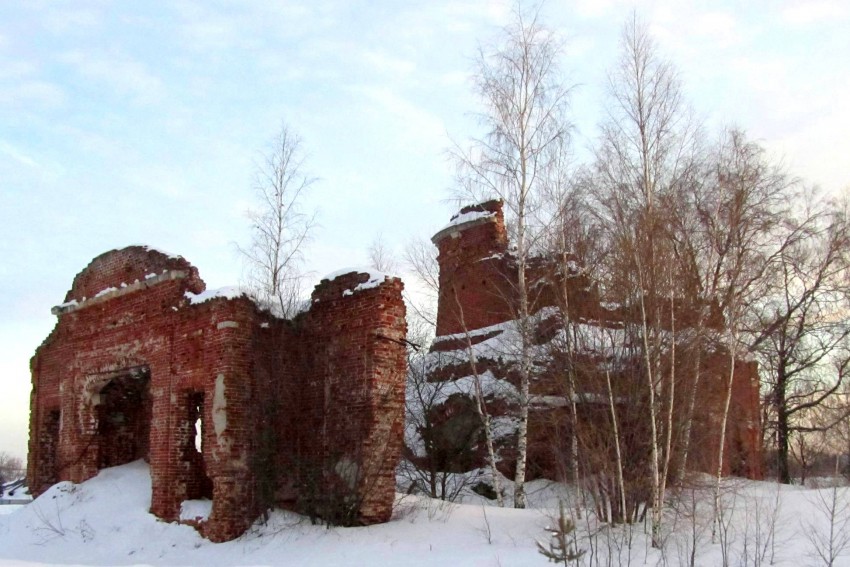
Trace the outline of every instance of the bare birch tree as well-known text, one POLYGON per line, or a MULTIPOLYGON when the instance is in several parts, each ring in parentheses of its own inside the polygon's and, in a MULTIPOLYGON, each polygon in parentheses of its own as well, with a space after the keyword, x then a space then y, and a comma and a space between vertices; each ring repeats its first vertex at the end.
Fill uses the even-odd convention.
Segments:
MULTIPOLYGON (((559 148, 554 158, 553 175, 548 184, 547 197, 556 213, 553 222, 549 225, 546 252, 552 264, 551 283, 555 291, 555 301, 560 317, 560 332, 552 342, 554 359, 563 362, 559 368, 552 368, 562 377, 569 415, 569 456, 567 465, 574 487, 580 487, 579 423, 578 413, 580 360, 586 355, 586 338, 580 337, 578 307, 575 300, 577 295, 586 290, 588 283, 598 277, 598 268, 603 254, 599 228, 585 192, 587 186, 577 181, 582 178, 573 174, 567 149, 559 148)), ((580 514, 581 508, 577 501, 575 513, 580 514)))
POLYGON ((415 289, 406 291, 409 308, 408 312, 414 315, 431 328, 433 337, 436 327, 438 298, 440 289, 439 278, 439 269, 434 244, 418 237, 409 241, 406 245, 403 252, 403 263, 414 276, 415 284, 415 289))
POLYGON ((611 250, 609 268, 613 286, 624 306, 634 314, 636 336, 643 361, 641 371, 645 386, 651 455, 650 460, 652 522, 652 546, 660 547, 662 510, 666 481, 665 473, 671 457, 669 437, 664 431, 671 431, 676 377, 674 371, 665 372, 662 366, 663 355, 675 348, 676 337, 669 338, 667 317, 673 317, 676 306, 666 305, 663 298, 676 299, 678 285, 668 233, 667 203, 687 179, 693 165, 694 140, 692 124, 682 98, 680 85, 673 65, 659 57, 654 43, 643 25, 633 15, 623 28, 620 59, 609 78, 609 119, 602 125, 602 137, 596 152, 595 182, 601 195, 600 210, 608 229, 611 250), (669 411, 662 412, 665 403, 669 411))
POLYGON ((315 223, 315 214, 308 213, 303 210, 303 199, 306 192, 316 180, 305 172, 301 138, 287 125, 283 124, 263 162, 257 168, 254 187, 258 203, 256 209, 249 210, 247 214, 252 226, 251 244, 245 248, 238 248, 245 262, 245 281, 248 288, 255 293, 259 301, 279 316, 289 318, 297 312, 301 297, 303 248, 315 223))
POLYGON ((386 241, 382 233, 379 233, 373 240, 369 247, 368 252, 370 267, 382 272, 391 273, 397 272, 399 268, 398 262, 392 249, 386 241))
POLYGON ((725 389, 721 416, 713 498, 714 504, 713 541, 723 520, 720 495, 732 394, 734 390, 736 366, 742 356, 752 351, 756 343, 744 333, 747 318, 756 299, 766 293, 769 271, 774 259, 789 242, 789 236, 780 234, 790 197, 791 180, 777 167, 768 161, 761 146, 747 140, 741 131, 730 130, 722 137, 711 163, 713 173, 706 193, 700 195, 697 209, 710 260, 703 268, 707 277, 701 279, 706 303, 717 308, 723 320, 719 342, 728 355, 728 366, 723 384, 725 389))
POLYGON ((465 346, 465 352, 473 381, 473 389, 471 396, 475 403, 475 411, 481 421, 489 465, 491 469, 492 480, 497 502, 500 507, 504 506, 503 493, 500 476, 497 466, 497 459, 494 442, 493 427, 491 416, 487 406, 487 397, 483 387, 474 345, 463 315, 463 307, 455 296, 455 301, 457 305, 461 326, 463 330, 465 346))
POLYGON ((533 331, 530 319, 533 307, 529 292, 529 257, 541 242, 544 211, 541 196, 548 170, 552 167, 553 149, 570 135, 566 117, 569 89, 562 81, 558 65, 561 49, 553 33, 542 25, 538 11, 527 15, 515 7, 512 22, 503 30, 498 43, 492 50, 480 50, 474 84, 485 108, 480 118, 486 132, 482 138, 473 140, 468 150, 456 149, 454 153, 458 166, 459 194, 466 199, 502 198, 508 217, 509 235, 517 268, 514 298, 508 298, 516 316, 521 340, 518 364, 520 382, 518 408, 517 453, 514 506, 523 509, 526 505, 525 490, 529 405, 529 385, 533 370, 532 351, 533 331))
MULTIPOLYGON (((707 152, 687 191, 680 192, 672 210, 670 235, 673 241, 673 250, 682 283, 681 291, 694 316, 687 351, 692 353, 688 371, 691 375, 686 394, 677 480, 683 480, 688 461, 697 393, 702 382, 702 357, 704 352, 719 340, 730 353, 729 379, 738 356, 738 349, 747 347, 738 341, 737 328, 741 324, 744 305, 762 289, 777 225, 781 217, 779 208, 790 182, 779 170, 767 163, 759 146, 748 141, 742 131, 731 129, 724 132, 713 150, 707 152)), ((732 381, 725 385, 726 398, 731 397, 732 381)), ((722 425, 721 437, 725 438, 725 429, 722 425)))

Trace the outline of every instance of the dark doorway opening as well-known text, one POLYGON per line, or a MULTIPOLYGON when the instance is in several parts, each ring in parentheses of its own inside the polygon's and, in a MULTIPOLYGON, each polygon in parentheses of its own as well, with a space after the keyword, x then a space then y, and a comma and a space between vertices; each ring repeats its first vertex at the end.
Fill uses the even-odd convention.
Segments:
POLYGON ((139 459, 149 460, 149 442, 152 404, 149 390, 150 372, 148 367, 129 370, 128 373, 117 376, 108 381, 99 392, 99 403, 97 407, 98 429, 98 469, 121 465, 139 459))

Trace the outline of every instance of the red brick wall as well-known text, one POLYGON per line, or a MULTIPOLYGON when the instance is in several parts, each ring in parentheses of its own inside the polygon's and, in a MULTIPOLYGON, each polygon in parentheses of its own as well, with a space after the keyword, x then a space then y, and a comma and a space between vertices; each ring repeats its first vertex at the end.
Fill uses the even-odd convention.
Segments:
MULTIPOLYGON (((439 250, 438 259, 440 271, 436 341, 431 350, 441 352, 463 348, 464 340, 438 340, 446 336, 491 326, 514 319, 516 265, 509 253, 501 202, 491 201, 483 204, 465 208, 459 214, 475 211, 489 211, 492 216, 440 230, 432 240, 439 250)), ((617 309, 610 310, 602 306, 595 285, 584 275, 572 273, 566 278, 557 272, 557 265, 545 258, 531 258, 528 277, 533 312, 549 305, 564 309, 568 303, 571 319, 618 327, 623 321, 636 320, 637 315, 617 309)), ((758 371, 754 363, 737 362, 736 367, 723 473, 759 478, 763 475, 761 460, 758 371)), ((702 381, 699 387, 690 460, 694 469, 715 472, 719 446, 717 421, 722 414, 728 376, 728 355, 719 352, 702 358, 702 381)), ((539 410, 531 413, 529 472, 556 479, 562 472, 555 465, 557 458, 551 454, 564 434, 562 410, 539 410)), ((565 396, 562 376, 544 374, 531 385, 532 394, 565 396)), ((470 368, 463 364, 438 368, 431 374, 434 381, 459 378, 470 374, 470 368)), ((516 381, 499 361, 478 360, 478 371, 491 370, 496 375, 516 381)), ((588 370, 582 392, 602 392, 593 371, 588 370)), ((542 323, 536 331, 542 342, 559 322, 554 318, 542 323)), ((695 313, 682 310, 675 315, 680 326, 693 322, 695 313)), ((713 312, 708 327, 722 329, 722 317, 713 312)), ((679 394, 688 391, 689 371, 683 370, 679 394)), ((502 453, 508 469, 512 458, 510 449, 502 453)), ((587 367, 597 367, 593 360, 582 362, 587 367)), ((635 452, 643 451, 636 440, 635 452)), ((634 421, 637 427, 642 418, 636 417, 634 421)), ((590 408, 585 413, 592 416, 594 410, 590 408)), ((686 407, 685 399, 677 407, 686 407)), ((509 411, 503 403, 501 411, 509 411)), ((685 364, 679 359, 677 366, 685 364)))
POLYGON ((386 520, 392 507, 393 485, 385 483, 395 469, 400 441, 405 364, 404 347, 380 337, 405 338, 404 311, 399 280, 388 280, 374 288, 343 296, 341 286, 353 287, 363 275, 354 274, 322 285, 313 311, 295 322, 281 321, 259 310, 249 298, 218 298, 192 305, 185 295, 205 289, 196 269, 183 260, 141 247, 132 247, 99 256, 76 277, 66 299, 76 299, 79 304, 60 309, 57 325, 33 357, 29 463, 28 478, 35 495, 59 479, 80 482, 95 475, 100 465, 117 464, 141 456, 150 460, 152 480, 151 512, 163 519, 177 520, 181 501, 212 493, 212 513, 201 529, 212 540, 221 541, 240 536, 266 505, 298 501, 306 486, 290 466, 321 450, 358 448, 359 470, 373 470, 377 488, 356 487, 363 505, 353 515, 363 522, 386 520), (141 407, 123 407, 109 393, 113 388, 141 384, 131 374, 147 377, 138 393, 141 407), (333 382, 329 396, 316 395, 311 383, 333 382), (195 422, 199 416, 202 422, 202 452, 195 449, 195 422), (322 432, 334 432, 331 445, 322 445, 322 432), (384 441, 382 427, 388 422, 392 431, 384 441), (379 439, 381 459, 374 457, 379 439), (101 289, 118 289, 98 296, 101 289))
POLYGON ((313 304, 304 321, 305 351, 311 361, 312 372, 305 383, 303 407, 310 411, 302 425, 312 432, 321 432, 319 436, 303 435, 303 461, 326 473, 324 483, 312 478, 313 485, 322 493, 336 496, 354 488, 356 508, 353 512, 355 522, 366 524, 387 521, 391 513, 395 482, 395 468, 401 452, 404 412, 404 384, 406 377, 406 354, 403 342, 406 336, 405 309, 401 294, 401 280, 393 279, 378 287, 346 294, 368 279, 367 274, 351 273, 320 284, 313 293, 313 304))
POLYGON ((473 329, 488 326, 511 319, 510 302, 504 300, 512 295, 511 281, 506 277, 508 261, 505 255, 507 248, 507 237, 500 202, 490 201, 479 206, 463 208, 458 215, 476 211, 494 213, 489 217, 441 231, 432 239, 439 250, 440 286, 436 336, 460 333, 464 328, 473 329))
POLYGON ((76 276, 64 301, 90 299, 103 290, 112 287, 120 287, 122 283, 128 285, 137 281, 144 282, 152 274, 160 274, 165 271, 176 270, 185 271, 192 282, 188 287, 193 293, 203 291, 204 285, 198 274, 197 269, 182 257, 176 256, 169 256, 159 251, 142 246, 132 246, 119 250, 114 250, 104 253, 92 260, 88 266, 76 276))

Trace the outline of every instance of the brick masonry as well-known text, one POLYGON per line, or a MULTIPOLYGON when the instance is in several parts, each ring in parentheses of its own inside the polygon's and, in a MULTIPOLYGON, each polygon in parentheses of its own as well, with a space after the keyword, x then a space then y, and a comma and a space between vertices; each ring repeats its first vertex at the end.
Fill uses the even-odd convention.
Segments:
MULTIPOLYGON (((478 330, 514 319, 514 293, 517 277, 515 260, 510 256, 501 201, 491 201, 462 209, 449 225, 431 238, 439 251, 439 290, 436 340, 431 355, 464 349, 463 332, 478 330), (461 338, 447 336, 461 334, 461 338)), ((572 267, 568 279, 558 272, 557 264, 544 258, 532 258, 529 265, 530 299, 534 312, 568 303, 571 320, 602 328, 618 328, 625 321, 634 320, 635 314, 602 304, 595 284, 572 267)), ((723 472, 760 479, 763 473, 761 456, 758 369, 754 362, 736 361, 723 472)), ((688 465, 693 470, 715 473, 717 465, 719 428, 729 372, 729 356, 722 347, 713 352, 705 352, 699 357, 700 375, 688 465)), ((548 407, 532 404, 529 431, 529 473, 531 477, 564 478, 564 457, 569 454, 567 435, 569 419, 566 407, 548 407)), ((589 444, 590 454, 610 451, 610 440, 604 440, 604 423, 609 420, 605 406, 598 401, 605 391, 599 378, 598 359, 591 355, 577 358, 579 395, 586 401, 577 405, 578 427, 586 433, 582 443, 589 444)), ((620 418, 634 454, 645 454, 645 407, 620 407, 620 418)), ((566 392, 556 361, 549 371, 539 372, 530 385, 532 396, 564 399, 566 392)), ((680 376, 676 407, 685 408, 692 378, 694 357, 692 352, 688 359, 676 361, 680 376)), ((436 364, 430 380, 451 380, 471 374, 468 364, 436 364)), ((478 372, 491 371, 496 377, 516 382, 515 372, 500 360, 478 360, 478 372)), ((635 396, 634 379, 624 374, 613 377, 614 389, 645 403, 635 396)), ((499 448, 503 472, 512 476, 513 459, 510 442, 499 448)), ((556 317, 541 321, 536 331, 541 344, 559 323, 556 317)), ((511 401, 491 399, 487 401, 494 416, 509 412, 511 401)), ((675 315, 680 329, 693 324, 693 314, 683 310, 675 315)), ((706 325, 717 330, 723 327, 722 317, 713 312, 706 325)), ((483 444, 477 445, 477 459, 470 466, 484 465, 483 444)), ((492 334, 476 333, 472 343, 490 338, 492 334)), ((447 417, 458 410, 447 407, 444 412, 447 417)))
POLYGON ((206 289, 195 268, 184 259, 137 245, 99 255, 75 278, 63 304, 54 308, 58 324, 33 356, 28 482, 35 496, 59 480, 84 481, 103 468, 142 458, 150 462, 152 481, 151 513, 167 521, 178 521, 183 500, 209 497, 213 501, 211 516, 197 527, 212 541, 225 541, 240 536, 265 508, 275 504, 350 524, 369 524, 389 520, 394 494, 394 474, 401 448, 406 361, 404 343, 406 328, 401 281, 393 277, 357 290, 370 276, 355 271, 321 283, 313 291, 311 309, 292 320, 281 320, 262 310, 248 296, 215 296, 205 301, 191 301, 206 289))

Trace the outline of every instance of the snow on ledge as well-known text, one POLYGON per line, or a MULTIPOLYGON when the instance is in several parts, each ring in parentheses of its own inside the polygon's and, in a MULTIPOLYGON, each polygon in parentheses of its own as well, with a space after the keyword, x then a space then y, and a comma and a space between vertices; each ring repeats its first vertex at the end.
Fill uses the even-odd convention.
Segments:
POLYGON ((343 296, 350 296, 357 292, 375 288, 385 281, 394 277, 381 271, 368 268, 356 267, 352 268, 346 268, 335 271, 321 278, 321 282, 328 281, 332 281, 338 278, 352 273, 363 274, 367 274, 369 277, 367 281, 359 284, 352 289, 343 291, 343 296))
POLYGON ((475 221, 495 217, 497 213, 489 211, 470 211, 465 213, 455 215, 450 221, 450 222, 438 231, 438 233, 451 228, 475 221))
POLYGON ((219 288, 220 289, 207 290, 198 294, 187 291, 184 294, 191 304, 198 304, 218 298, 233 299, 243 296, 249 296, 246 292, 238 287, 234 286, 219 288))
POLYGON ((498 213, 490 211, 474 210, 464 213, 459 213, 452 217, 449 223, 436 232, 431 239, 433 243, 437 243, 449 234, 453 234, 459 230, 462 226, 472 226, 483 223, 495 218, 498 213))
POLYGON ((186 270, 170 270, 166 269, 160 274, 153 273, 145 275, 142 281, 137 279, 131 283, 121 282, 118 287, 112 286, 108 287, 97 292, 93 297, 89 298, 85 296, 79 299, 75 298, 53 307, 51 311, 54 315, 59 315, 116 297, 158 284, 164 281, 186 278, 187 274, 186 270))
POLYGON ((153 246, 148 245, 144 244, 134 244, 130 247, 140 247, 144 249, 149 252, 157 252, 171 259, 184 259, 181 255, 171 253, 153 246))
MULTIPOLYGON (((117 291, 118 291, 118 287, 108 287, 104 289, 103 289, 96 293, 94 297, 96 298, 101 297, 112 292, 117 291)), ((126 287, 126 284, 122 282, 122 287, 126 287)))
POLYGON ((194 521, 201 522, 206 520, 212 512, 212 500, 206 499, 200 499, 198 500, 186 500, 181 503, 180 516, 180 521, 194 521))
POLYGON ((465 213, 460 213, 454 216, 444 228, 448 228, 454 226, 481 219, 493 217, 497 214, 491 211, 477 211, 473 210, 465 213))
MULTIPOLYGON (((58 311, 62 311, 78 307, 81 303, 76 299, 71 299, 70 301, 64 302, 54 307, 53 306, 53 310, 58 311)), ((82 301, 87 300, 84 297, 82 301)))

